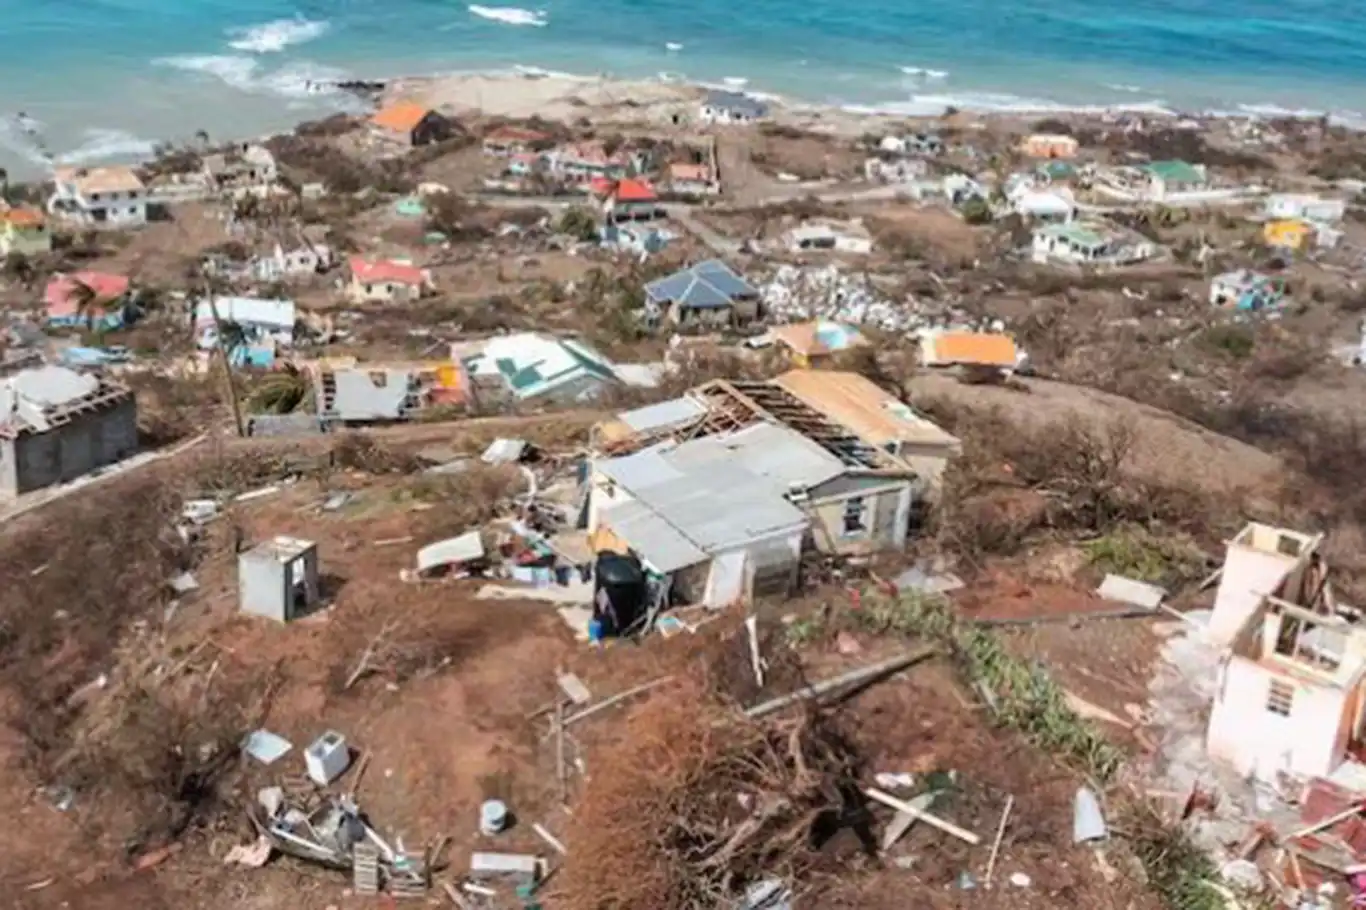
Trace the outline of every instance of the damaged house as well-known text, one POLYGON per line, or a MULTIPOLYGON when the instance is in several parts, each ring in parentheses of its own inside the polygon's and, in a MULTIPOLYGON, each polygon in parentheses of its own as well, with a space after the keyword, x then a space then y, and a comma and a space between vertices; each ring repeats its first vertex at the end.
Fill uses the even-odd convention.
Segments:
POLYGON ((411 420, 433 405, 465 405, 468 381, 458 363, 376 364, 329 362, 319 364, 316 376, 318 416, 326 422, 357 424, 411 420))
POLYGON ((860 555, 905 544, 916 508, 957 448, 957 440, 898 403, 902 410, 884 408, 889 396, 858 375, 797 370, 769 382, 712 381, 679 398, 619 415, 595 430, 596 457, 588 480, 585 521, 595 550, 634 554, 655 577, 670 581, 675 599, 718 607, 757 596, 787 593, 795 587, 801 554, 809 549, 832 554, 860 555))
POLYGON ((52 485, 68 482, 134 454, 137 450, 137 416, 134 396, 125 386, 94 375, 83 374, 58 366, 45 366, 20 371, 0 380, 0 496, 11 497, 52 485))
POLYGON ((1211 757, 1233 767, 1242 776, 1268 781, 1289 777, 1336 779, 1339 774, 1362 778, 1363 768, 1351 758, 1361 753, 1363 723, 1366 719, 1366 629, 1356 624, 1357 612, 1336 602, 1325 564, 1317 551, 1321 537, 1253 523, 1231 540, 1207 636, 1226 648, 1208 727, 1207 749, 1211 757))

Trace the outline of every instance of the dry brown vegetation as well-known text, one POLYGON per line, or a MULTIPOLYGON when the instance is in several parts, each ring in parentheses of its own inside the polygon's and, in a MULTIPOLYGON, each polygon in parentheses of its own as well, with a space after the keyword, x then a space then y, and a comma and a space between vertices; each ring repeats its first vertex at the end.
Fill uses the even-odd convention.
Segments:
POLYGON ((642 705, 628 724, 629 735, 597 752, 593 780, 576 806, 570 857, 557 883, 556 904, 569 910, 612 910, 648 906, 662 910, 690 910, 721 905, 755 881, 773 877, 789 882, 799 881, 815 862, 822 823, 828 828, 852 813, 860 798, 857 792, 859 761, 832 717, 813 712, 753 721, 700 684, 691 683, 642 705))
POLYGON ((1132 429, 1123 423, 1085 423, 1076 418, 1026 427, 1009 420, 1001 410, 969 412, 930 398, 915 403, 961 439, 964 453, 950 466, 940 502, 931 522, 935 536, 944 549, 976 561, 992 555, 1010 555, 1030 540, 1046 534, 1094 536, 1128 523, 1213 542, 1221 539, 1235 515, 1230 502, 1220 500, 1193 481, 1186 485, 1139 476, 1132 459, 1136 438, 1132 429))

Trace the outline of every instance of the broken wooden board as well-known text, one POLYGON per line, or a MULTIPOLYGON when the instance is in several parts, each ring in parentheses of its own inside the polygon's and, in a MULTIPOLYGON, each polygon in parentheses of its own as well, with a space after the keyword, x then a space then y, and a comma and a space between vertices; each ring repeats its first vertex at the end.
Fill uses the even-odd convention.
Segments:
POLYGON ((588 704, 592 699, 591 690, 573 673, 564 673, 559 676, 557 681, 560 688, 573 704, 578 705, 588 704))
MULTIPOLYGON (((880 849, 885 852, 891 848, 914 824, 919 815, 908 812, 898 811, 884 831, 880 849)), ((908 804, 918 811, 925 811, 929 809, 937 794, 932 792, 919 795, 909 800, 908 804)))

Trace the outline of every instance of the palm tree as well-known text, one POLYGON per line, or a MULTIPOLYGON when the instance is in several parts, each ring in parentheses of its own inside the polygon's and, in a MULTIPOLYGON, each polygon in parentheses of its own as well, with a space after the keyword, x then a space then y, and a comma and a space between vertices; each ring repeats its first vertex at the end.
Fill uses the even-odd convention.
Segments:
POLYGON ((84 321, 87 330, 93 330, 95 316, 100 307, 100 294, 95 288, 86 282, 73 277, 67 296, 67 301, 73 305, 73 313, 79 321, 84 321))
POLYGON ((262 381, 252 396, 253 411, 274 414, 289 414, 301 408, 307 400, 311 388, 307 375, 301 371, 292 363, 286 363, 281 370, 273 372, 262 381))
POLYGON ((249 339, 243 326, 234 320, 225 320, 220 317, 217 304, 218 297, 212 281, 206 283, 202 297, 209 303, 209 312, 214 325, 215 349, 219 357, 224 379, 226 393, 233 417, 235 429, 239 438, 246 435, 240 404, 236 379, 232 366, 233 356, 247 345, 249 339))

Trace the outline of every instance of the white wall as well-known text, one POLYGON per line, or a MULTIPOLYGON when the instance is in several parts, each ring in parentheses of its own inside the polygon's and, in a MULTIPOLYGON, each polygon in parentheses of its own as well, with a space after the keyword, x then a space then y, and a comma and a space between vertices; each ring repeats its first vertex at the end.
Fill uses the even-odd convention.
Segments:
POLYGON ((1228 546, 1226 558, 1207 633, 1210 640, 1223 648, 1230 644, 1259 606, 1264 596, 1272 594, 1292 570, 1297 562, 1297 557, 1252 547, 1244 543, 1232 542, 1228 546))
POLYGON ((1280 771, 1309 776, 1327 776, 1342 762, 1346 733, 1352 721, 1344 718, 1351 690, 1297 682, 1248 659, 1233 656, 1222 669, 1221 684, 1214 702, 1207 733, 1207 750, 1210 757, 1233 767, 1241 776, 1270 780, 1280 771), (1273 680, 1294 685, 1290 715, 1284 716, 1267 710, 1269 690, 1273 680))

